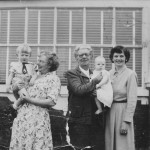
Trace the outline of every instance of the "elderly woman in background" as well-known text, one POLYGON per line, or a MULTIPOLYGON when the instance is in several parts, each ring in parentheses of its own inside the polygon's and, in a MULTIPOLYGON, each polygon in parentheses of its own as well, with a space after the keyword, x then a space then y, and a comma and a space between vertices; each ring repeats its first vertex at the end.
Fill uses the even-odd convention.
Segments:
MULTIPOLYGON (((56 71, 59 65, 58 59, 56 55, 57 54, 52 53, 52 54, 44 52, 43 51, 39 57, 38 64, 39 74, 33 85, 28 88, 27 91, 29 93, 29 97, 22 96, 22 104, 19 108, 17 117, 14 120, 12 128, 12 134, 10 146, 10 150, 53 150, 53 146, 51 128, 49 113, 48 108, 53 106, 56 104, 57 100, 60 90, 60 80, 57 75, 52 72, 56 71)), ((18 83, 18 86, 21 87, 23 83, 18 83)))
POLYGON ((127 67, 126 64, 129 60, 130 56, 130 53, 127 48, 126 48, 122 46, 117 46, 113 48, 112 47, 110 54, 110 58, 112 62, 113 62, 115 67, 110 71, 112 83, 113 91, 113 103, 111 109, 107 112, 106 117, 105 141, 105 146, 106 150, 135 150, 134 135, 133 116, 135 111, 137 100, 137 76, 135 72, 127 67))

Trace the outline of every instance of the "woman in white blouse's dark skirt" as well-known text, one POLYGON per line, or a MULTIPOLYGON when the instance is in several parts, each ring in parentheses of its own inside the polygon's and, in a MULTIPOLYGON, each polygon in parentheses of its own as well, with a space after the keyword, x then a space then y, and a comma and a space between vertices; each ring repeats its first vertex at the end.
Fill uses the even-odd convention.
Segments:
POLYGON ((127 67, 126 64, 129 60, 130 56, 130 53, 128 49, 123 47, 124 46, 117 46, 113 48, 112 47, 110 54, 110 58, 111 60, 114 64, 114 68, 110 71, 112 83, 113 91, 113 103, 111 109, 107 112, 106 117, 106 121, 105 140, 105 144, 106 150, 135 150, 134 136, 134 132, 133 119, 134 114, 137 101, 137 76, 135 72, 127 67))

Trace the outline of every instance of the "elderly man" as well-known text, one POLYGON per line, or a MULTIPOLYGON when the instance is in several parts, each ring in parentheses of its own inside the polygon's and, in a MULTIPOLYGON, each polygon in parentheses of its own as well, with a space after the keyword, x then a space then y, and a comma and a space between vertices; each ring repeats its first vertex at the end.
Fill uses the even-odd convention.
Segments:
POLYGON ((86 45, 80 45, 75 48, 74 53, 75 59, 77 60, 78 64, 77 68, 68 71, 66 75, 68 83, 68 87, 69 95, 68 97, 69 119, 68 123, 69 127, 69 132, 71 143, 77 150, 84 149, 99 150, 103 150, 104 146, 104 142, 103 131, 104 131, 101 121, 102 123, 102 117, 98 115, 95 115, 96 107, 96 105, 94 99, 96 95, 95 91, 96 85, 100 82, 102 78, 101 74, 92 80, 90 80, 91 74, 92 76, 92 71, 89 69, 91 58, 92 60, 93 52, 90 46, 86 45))

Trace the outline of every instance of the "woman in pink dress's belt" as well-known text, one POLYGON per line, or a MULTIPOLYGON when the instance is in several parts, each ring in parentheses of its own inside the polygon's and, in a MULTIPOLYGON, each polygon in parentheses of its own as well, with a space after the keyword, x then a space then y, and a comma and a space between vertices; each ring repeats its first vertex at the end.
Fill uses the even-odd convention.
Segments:
POLYGON ((113 48, 112 47, 110 54, 110 58, 112 62, 113 64, 114 62, 114 68, 110 71, 113 90, 113 103, 111 109, 107 112, 106 117, 106 121, 105 140, 105 144, 106 150, 135 150, 134 135, 134 133, 133 118, 136 106, 137 100, 137 76, 135 72, 127 67, 126 64, 129 61, 130 57, 130 53, 128 49, 122 46, 117 46, 113 48))

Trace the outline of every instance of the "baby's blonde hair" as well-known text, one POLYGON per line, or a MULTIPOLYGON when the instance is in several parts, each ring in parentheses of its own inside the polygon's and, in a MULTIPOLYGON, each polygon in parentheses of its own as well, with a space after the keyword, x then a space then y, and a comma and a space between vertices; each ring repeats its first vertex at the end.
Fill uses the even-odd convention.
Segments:
POLYGON ((16 53, 17 55, 21 53, 26 53, 30 54, 31 57, 31 53, 32 51, 28 44, 22 44, 18 46, 16 50, 16 53))

